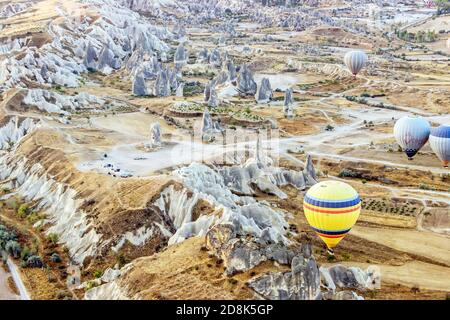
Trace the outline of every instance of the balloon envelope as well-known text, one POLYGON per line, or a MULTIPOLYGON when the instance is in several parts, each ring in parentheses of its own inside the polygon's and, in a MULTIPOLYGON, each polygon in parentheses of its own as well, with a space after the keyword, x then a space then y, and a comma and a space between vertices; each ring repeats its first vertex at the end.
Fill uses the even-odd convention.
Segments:
POLYGON ((346 235, 357 221, 361 210, 361 202, 358 193, 349 185, 343 182, 337 181, 324 181, 314 185, 313 187, 309 189, 304 199, 303 204, 304 211, 307 221, 325 243, 329 249, 334 248, 346 235))
POLYGON ((428 122, 421 117, 414 117, 406 116, 396 121, 394 128, 394 135, 397 142, 403 149, 409 158, 410 159, 420 150, 427 141, 430 133, 430 126, 428 122))
POLYGON ((450 125, 442 125, 432 129, 429 139, 430 145, 432 150, 443 163, 444 167, 448 167, 450 160, 450 125))
POLYGON ((344 57, 344 62, 352 74, 356 76, 361 70, 365 65, 367 61, 367 56, 364 52, 359 50, 354 50, 356 51, 348 51, 344 57))

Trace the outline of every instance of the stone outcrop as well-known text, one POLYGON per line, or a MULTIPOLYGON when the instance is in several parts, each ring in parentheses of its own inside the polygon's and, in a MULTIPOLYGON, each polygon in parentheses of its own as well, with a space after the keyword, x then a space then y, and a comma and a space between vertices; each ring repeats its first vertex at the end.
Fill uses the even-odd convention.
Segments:
POLYGON ((210 87, 209 94, 209 98, 207 102, 208 106, 212 108, 215 108, 219 106, 219 102, 217 93, 214 82, 211 82, 210 87))
POLYGON ((226 63, 226 68, 228 72, 228 77, 230 82, 231 82, 235 85, 236 85, 238 76, 237 75, 236 69, 232 61, 231 60, 227 60, 226 63))
POLYGON ((249 286, 262 298, 270 300, 314 300, 321 299, 320 282, 320 276, 319 269, 314 258, 311 254, 311 249, 307 248, 293 258, 291 262, 291 272, 272 272, 268 274, 249 281, 249 286))
POLYGON ((209 112, 207 107, 206 106, 203 114, 201 132, 202 130, 202 139, 206 141, 210 141, 214 139, 214 135, 218 133, 221 133, 223 129, 221 127, 218 121, 214 121, 211 116, 209 112))
POLYGON ((183 97, 184 95, 184 83, 179 83, 179 84, 176 90, 176 96, 179 97, 183 97))
POLYGON ((95 71, 97 68, 97 64, 98 58, 97 53, 95 49, 92 45, 91 42, 89 42, 86 48, 85 54, 83 62, 87 69, 90 70, 95 71))
POLYGON ((271 260, 281 264, 288 265, 300 254, 304 251, 310 251, 310 244, 304 246, 296 247, 288 247, 280 243, 274 243, 267 232, 264 232, 258 237, 245 236, 245 232, 236 220, 230 222, 217 225, 211 228, 206 235, 206 247, 218 258, 222 260, 226 269, 225 274, 230 275, 250 270, 265 261, 271 260))
POLYGON ((284 102, 284 106, 283 110, 284 112, 284 116, 287 118, 292 118, 294 117, 293 106, 294 102, 293 95, 293 90, 292 88, 288 88, 285 93, 284 102))
POLYGON ((320 271, 323 284, 326 289, 332 293, 341 290, 355 289, 363 291, 364 290, 378 288, 380 284, 380 276, 379 271, 376 267, 372 266, 365 271, 356 267, 348 267, 341 265, 335 265, 328 268, 321 266, 320 271))
POLYGON ((196 62, 199 63, 207 63, 209 60, 209 52, 207 48, 203 48, 203 49, 199 51, 197 55, 197 59, 196 62))
POLYGON ((111 49, 110 49, 109 45, 104 45, 104 46, 100 52, 98 60, 98 65, 97 67, 102 73, 107 74, 111 73, 112 70, 116 70, 120 68, 121 66, 121 61, 118 56, 117 57, 111 49))
POLYGON ((222 63, 222 58, 220 52, 217 48, 216 48, 212 50, 209 56, 209 63, 213 65, 213 66, 220 67, 222 63))
POLYGON ((187 50, 182 43, 180 43, 175 52, 174 58, 174 62, 177 67, 180 68, 187 64, 188 58, 188 52, 187 50))
POLYGON ((265 103, 269 102, 272 98, 273 94, 270 82, 268 78, 263 78, 259 87, 256 94, 256 99, 258 103, 265 103))
POLYGON ((139 73, 134 76, 132 84, 132 89, 133 95, 138 96, 145 96, 149 95, 149 92, 147 86, 146 88, 146 84, 145 79, 142 73, 139 73))
POLYGON ((150 146, 154 148, 156 147, 160 147, 162 143, 161 138, 161 127, 159 123, 157 121, 150 126, 150 146))
POLYGON ((237 88, 241 95, 255 95, 257 90, 257 85, 253 77, 253 74, 246 64, 245 64, 241 66, 241 67, 238 79, 238 88, 237 88))
POLYGON ((158 97, 166 97, 171 95, 171 89, 170 76, 167 69, 162 69, 164 70, 159 71, 155 82, 154 89, 154 95, 158 97))

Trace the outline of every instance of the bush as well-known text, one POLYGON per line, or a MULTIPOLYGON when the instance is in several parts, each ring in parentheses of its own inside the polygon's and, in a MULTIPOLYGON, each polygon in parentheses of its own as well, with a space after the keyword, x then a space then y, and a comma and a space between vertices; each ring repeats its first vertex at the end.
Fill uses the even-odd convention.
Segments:
POLYGON ((60 256, 56 253, 53 253, 51 256, 51 261, 55 263, 59 263, 63 261, 62 260, 60 256))
POLYGON ((26 266, 28 267, 37 268, 41 268, 43 267, 43 263, 41 258, 40 257, 36 255, 31 255, 26 261, 26 266))
POLYGON ((20 245, 17 241, 13 240, 11 240, 7 242, 5 246, 5 251, 6 251, 15 258, 18 258, 20 255, 22 250, 21 249, 20 245))
POLYGON ((93 276, 96 278, 101 278, 103 274, 103 271, 101 270, 96 270, 93 272, 93 276))
POLYGON ((49 233, 51 234, 47 235, 46 240, 52 243, 53 244, 57 244, 59 239, 58 235, 54 233, 49 233))
POLYGON ((30 249, 26 246, 25 246, 22 251, 21 254, 21 259, 25 261, 31 256, 32 256, 32 253, 30 249))
POLYGON ((25 204, 21 204, 17 211, 19 217, 24 218, 28 216, 31 213, 31 209, 25 204))

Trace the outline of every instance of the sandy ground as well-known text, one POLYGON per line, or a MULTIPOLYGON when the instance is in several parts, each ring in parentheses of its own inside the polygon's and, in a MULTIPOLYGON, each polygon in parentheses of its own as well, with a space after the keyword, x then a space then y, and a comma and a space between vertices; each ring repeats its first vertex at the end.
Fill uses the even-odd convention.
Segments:
POLYGON ((378 243, 388 246, 397 250, 425 257, 437 262, 444 264, 450 267, 450 237, 422 231, 387 228, 372 228, 361 226, 355 226, 352 230, 352 234, 359 237, 378 243))
MULTIPOLYGON (((450 287, 449 268, 423 262, 419 261, 410 261, 400 266, 384 265, 375 265, 380 268, 382 285, 380 289, 383 290, 383 283, 396 283, 411 287, 419 287, 420 289, 424 289, 448 292, 450 287)), ((349 262, 342 262, 341 264, 349 266, 356 266, 365 269, 371 265, 367 263, 349 262)))
POLYGON ((2 263, 0 263, 0 300, 16 300, 20 299, 20 297, 14 293, 11 289, 7 280, 12 276, 4 270, 2 263))

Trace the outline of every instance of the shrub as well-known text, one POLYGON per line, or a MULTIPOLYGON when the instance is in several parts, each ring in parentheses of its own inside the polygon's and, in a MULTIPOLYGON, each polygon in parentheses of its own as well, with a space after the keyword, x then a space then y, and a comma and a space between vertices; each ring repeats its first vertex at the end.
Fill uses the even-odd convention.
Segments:
POLYGON ((46 240, 52 243, 53 244, 57 244, 57 243, 59 239, 58 235, 55 233, 49 233, 51 234, 47 235, 46 240))
POLYGON ((30 249, 26 246, 25 246, 22 251, 21 254, 21 259, 25 261, 31 256, 32 256, 32 253, 30 249))
POLYGON ((101 270, 96 270, 93 272, 93 276, 96 278, 101 278, 103 274, 103 271, 101 270))
POLYGON ((17 211, 19 217, 24 218, 28 216, 31 212, 31 209, 25 204, 21 204, 23 205, 20 205, 17 211))
POLYGON ((5 248, 6 251, 15 258, 18 258, 20 255, 22 250, 21 249, 20 245, 17 241, 13 240, 11 240, 6 243, 5 248))
POLYGON ((41 268, 43 267, 43 263, 41 257, 40 257, 36 255, 31 255, 26 261, 26 266, 28 267, 37 268, 41 268))
POLYGON ((55 263, 60 263, 62 260, 60 256, 56 253, 53 253, 51 256, 51 261, 55 263))

